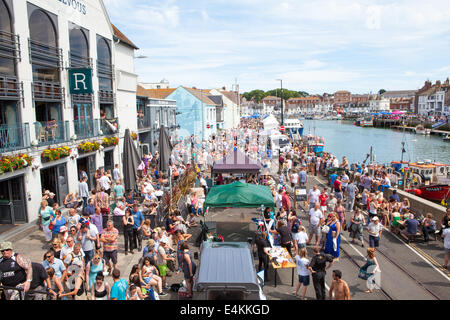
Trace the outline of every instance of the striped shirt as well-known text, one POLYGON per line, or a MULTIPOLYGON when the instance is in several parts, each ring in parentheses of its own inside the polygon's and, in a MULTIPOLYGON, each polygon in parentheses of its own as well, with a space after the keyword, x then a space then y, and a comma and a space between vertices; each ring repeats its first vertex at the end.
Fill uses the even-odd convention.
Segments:
POLYGON ((106 228, 102 230, 101 238, 107 240, 111 240, 115 239, 115 242, 103 243, 104 251, 109 252, 111 252, 118 249, 118 243, 117 238, 118 240, 118 234, 119 234, 117 229, 113 227, 114 228, 110 231, 109 232, 106 228))
POLYGON ((101 208, 109 208, 109 206, 108 195, 104 192, 97 192, 95 196, 95 206, 101 208))

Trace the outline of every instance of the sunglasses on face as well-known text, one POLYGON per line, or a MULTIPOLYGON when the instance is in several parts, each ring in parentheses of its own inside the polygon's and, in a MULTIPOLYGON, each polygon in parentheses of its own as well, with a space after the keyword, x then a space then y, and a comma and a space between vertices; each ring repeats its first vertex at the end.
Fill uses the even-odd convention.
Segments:
POLYGON ((49 255, 44 258, 48 259, 52 257, 54 256, 49 255))
POLYGON ((12 249, 4 249, 6 250, 1 250, 1 254, 2 253, 6 251, 10 251, 12 249))

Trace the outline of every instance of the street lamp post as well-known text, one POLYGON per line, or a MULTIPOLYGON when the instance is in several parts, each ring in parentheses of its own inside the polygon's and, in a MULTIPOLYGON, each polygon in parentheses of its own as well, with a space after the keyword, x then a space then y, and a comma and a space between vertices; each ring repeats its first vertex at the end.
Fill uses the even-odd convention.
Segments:
POLYGON ((283 94, 282 79, 278 79, 276 80, 280 81, 281 85, 281 126, 285 125, 284 124, 284 119, 283 102, 283 94))

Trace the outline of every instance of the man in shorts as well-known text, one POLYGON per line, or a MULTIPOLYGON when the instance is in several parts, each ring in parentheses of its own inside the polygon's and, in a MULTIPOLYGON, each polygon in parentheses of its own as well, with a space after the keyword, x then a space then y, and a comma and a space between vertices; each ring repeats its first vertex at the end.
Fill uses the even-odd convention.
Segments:
POLYGON ((319 240, 319 236, 321 232, 320 227, 322 225, 323 221, 323 214, 320 208, 320 203, 316 201, 314 208, 311 209, 309 213, 309 224, 308 228, 309 238, 307 242, 307 245, 309 245, 312 239, 313 235, 315 235, 315 245, 317 246, 319 240))
POLYGON ((168 244, 168 238, 164 235, 159 241, 159 245, 157 251, 157 265, 160 275, 162 279, 162 285, 163 289, 167 289, 171 288, 166 285, 166 279, 168 271, 167 262, 169 260, 173 261, 176 259, 173 257, 171 257, 166 254, 166 248, 168 244))
POLYGON ((372 218, 372 222, 368 225, 369 241, 369 246, 370 248, 374 248, 379 246, 379 242, 383 228, 383 227, 379 222, 379 218, 376 216, 372 218))
POLYGON ((108 273, 111 273, 111 269, 116 269, 118 260, 117 258, 118 242, 119 231, 115 228, 112 220, 108 220, 106 229, 103 229, 101 236, 100 241, 104 243, 103 246, 104 250, 103 255, 105 262, 108 266, 108 273), (111 268, 110 260, 112 261, 113 267, 111 268))

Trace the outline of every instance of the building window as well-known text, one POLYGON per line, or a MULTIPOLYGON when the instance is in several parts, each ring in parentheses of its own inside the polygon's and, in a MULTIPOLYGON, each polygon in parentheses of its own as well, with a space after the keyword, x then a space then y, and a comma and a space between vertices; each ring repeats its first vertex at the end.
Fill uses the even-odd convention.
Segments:
POLYGON ((99 90, 112 90, 112 76, 111 55, 111 51, 110 46, 106 39, 100 36, 97 40, 97 54, 98 66, 99 90))
POLYGON ((89 53, 88 35, 85 32, 85 31, 78 27, 75 27, 70 30, 69 35, 70 47, 70 51, 71 67, 78 67, 85 66, 89 65, 89 59, 88 61, 89 53))
POLYGON ((57 36, 56 29, 48 14, 42 10, 38 9, 31 14, 29 21, 31 51, 32 60, 33 80, 38 81, 46 81, 59 82, 59 72, 58 68, 60 63, 59 58, 60 53, 57 47, 57 36))
MULTIPOLYGON (((10 45, 11 42, 14 41, 14 37, 12 33, 11 20, 8 8, 7 9, 6 5, 3 0, 0 0, 0 44, 5 43, 10 45)), ((14 56, 10 49, 3 49, 1 45, 0 46, 0 74, 15 75, 15 69, 14 56)))

